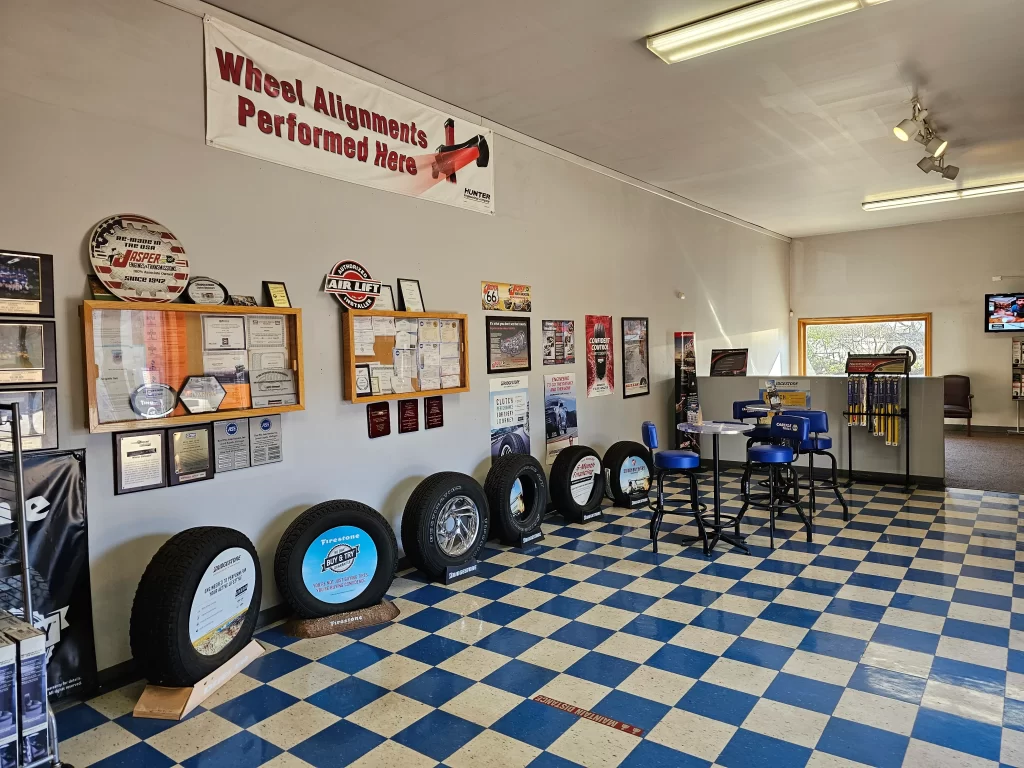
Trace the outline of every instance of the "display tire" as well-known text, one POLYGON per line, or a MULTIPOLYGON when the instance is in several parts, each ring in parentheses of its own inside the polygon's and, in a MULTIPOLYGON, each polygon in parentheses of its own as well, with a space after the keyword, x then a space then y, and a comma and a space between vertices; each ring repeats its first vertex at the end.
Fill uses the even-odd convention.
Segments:
POLYGON ((135 594, 130 621, 130 645, 134 659, 140 671, 151 683, 168 686, 191 686, 223 665, 250 642, 258 619, 262 593, 262 582, 259 558, 251 541, 241 532, 228 528, 208 526, 188 529, 175 535, 161 546, 146 568, 135 594), (216 653, 208 655, 200 653, 193 645, 189 635, 190 612, 204 576, 217 558, 229 549, 241 549, 248 553, 254 568, 253 587, 239 630, 229 643, 216 653))
POLYGON ((491 512, 492 526, 504 544, 519 544, 523 536, 537 529, 547 508, 549 496, 547 479, 539 462, 528 454, 512 454, 495 458, 486 478, 484 486, 491 512), (516 513, 511 507, 511 494, 518 479, 522 489, 524 508, 523 513, 516 513))
POLYGON ((618 507, 633 508, 648 504, 646 494, 642 496, 632 495, 622 488, 620 482, 621 470, 625 462, 634 456, 643 461, 646 466, 648 478, 653 477, 653 468, 650 453, 644 445, 633 441, 620 441, 609 447, 604 456, 603 465, 605 474, 606 490, 618 507))
POLYGON ((550 493, 555 509, 569 522, 583 522, 584 517, 592 513, 600 507, 604 493, 605 481, 600 456, 591 447, 576 445, 564 449, 558 453, 552 465, 550 473, 550 493), (581 504, 573 497, 573 475, 580 464, 587 458, 592 458, 596 463, 597 472, 593 476, 593 486, 587 499, 581 504))
MULTIPOLYGON (((283 598, 299 618, 316 618, 364 608, 380 603, 395 578, 398 559, 396 538, 392 527, 381 514, 369 506, 353 500, 337 499, 322 502, 311 507, 297 517, 286 530, 279 543, 274 560, 275 580, 283 598), (366 534, 375 547, 376 563, 373 573, 364 589, 347 600, 322 600, 314 594, 303 577, 303 565, 312 548, 320 537, 336 528, 358 529, 358 535, 366 534)), ((358 552, 352 563, 359 563, 358 552)))
MULTIPOLYGON (((476 557, 486 542, 490 524, 487 498, 481 485, 470 476, 456 472, 440 472, 426 477, 415 489, 406 504, 401 526, 401 538, 405 553, 414 566, 433 579, 442 579, 448 567, 457 567, 476 557), (475 506, 476 527, 464 551, 456 555, 445 552, 439 539, 438 524, 442 517, 453 512, 448 503, 457 504, 458 497, 463 497, 475 506)), ((472 509, 463 506, 463 514, 474 515, 472 509)))

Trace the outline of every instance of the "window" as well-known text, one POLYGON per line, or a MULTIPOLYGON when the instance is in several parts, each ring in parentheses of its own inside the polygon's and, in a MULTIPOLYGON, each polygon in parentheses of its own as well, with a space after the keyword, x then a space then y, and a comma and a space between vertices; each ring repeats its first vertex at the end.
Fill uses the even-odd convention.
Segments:
POLYGON ((851 353, 886 354, 898 346, 910 346, 917 354, 917 360, 912 369, 912 375, 931 375, 931 313, 926 314, 825 318, 802 318, 798 320, 799 360, 800 375, 844 375, 847 356, 851 353))

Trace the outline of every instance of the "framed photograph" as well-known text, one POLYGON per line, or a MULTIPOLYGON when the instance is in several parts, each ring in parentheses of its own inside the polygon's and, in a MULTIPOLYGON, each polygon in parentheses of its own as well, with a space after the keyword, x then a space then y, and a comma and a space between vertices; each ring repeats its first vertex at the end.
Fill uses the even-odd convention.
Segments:
POLYGON ((166 447, 166 431, 161 429, 148 431, 113 433, 114 479, 115 495, 138 492, 166 487, 168 483, 167 465, 165 457, 166 447))
POLYGON ((54 317, 52 255, 0 250, 0 315, 30 315, 42 317, 54 317))
POLYGON ((646 395, 650 393, 649 351, 648 318, 624 317, 621 321, 622 336, 623 398, 646 395))
POLYGON ((0 321, 0 384, 57 383, 55 332, 54 322, 30 322, 0 321))
POLYGON ((256 299, 252 296, 242 295, 230 295, 230 304, 236 306, 258 306, 256 299))
POLYGON ((527 371, 531 370, 531 346, 529 318, 486 316, 487 366, 488 373, 506 373, 527 371))
POLYGON ((415 279, 405 279, 399 278, 397 282, 398 288, 399 309, 402 311, 417 312, 424 312, 425 310, 422 294, 419 281, 415 279))
POLYGON ((212 479, 215 473, 214 454, 214 433, 212 424, 197 424, 167 430, 168 476, 168 485, 173 486, 212 479))
MULTIPOLYGON (((20 421, 23 452, 58 448, 57 401, 55 388, 42 388, 32 390, 0 391, 0 404, 18 403, 20 410, 20 421)), ((0 408, 0 452, 12 450, 11 433, 11 412, 0 408)))
POLYGON ((284 282, 268 281, 262 281, 263 293, 267 306, 289 308, 291 307, 290 299, 284 282))
POLYGON ((382 284, 380 294, 376 299, 372 309, 376 311, 395 311, 396 309, 394 293, 391 285, 387 284, 382 284))
POLYGON ((91 296, 93 300, 113 301, 119 301, 120 299, 112 293, 106 287, 95 275, 88 275, 87 280, 91 296))

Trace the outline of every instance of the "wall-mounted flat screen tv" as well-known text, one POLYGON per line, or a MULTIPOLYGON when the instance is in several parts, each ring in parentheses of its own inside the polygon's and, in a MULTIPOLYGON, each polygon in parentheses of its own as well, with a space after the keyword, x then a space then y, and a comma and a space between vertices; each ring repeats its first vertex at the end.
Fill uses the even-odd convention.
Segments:
POLYGON ((1024 333, 1024 292, 1015 294, 986 294, 986 318, 985 331, 990 332, 1011 332, 1024 333))

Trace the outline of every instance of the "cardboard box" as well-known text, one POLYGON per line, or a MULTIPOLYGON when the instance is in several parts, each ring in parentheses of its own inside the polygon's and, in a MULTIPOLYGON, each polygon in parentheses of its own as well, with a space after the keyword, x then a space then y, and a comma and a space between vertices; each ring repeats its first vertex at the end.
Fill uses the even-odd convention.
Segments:
POLYGON ((48 755, 48 715, 46 657, 46 638, 43 632, 23 622, 11 622, 5 619, 0 626, 4 636, 17 644, 17 682, 20 713, 19 722, 19 736, 21 764, 26 765, 48 755))
POLYGON ((15 768, 18 764, 18 705, 17 646, 15 642, 0 634, 0 768, 15 768))

